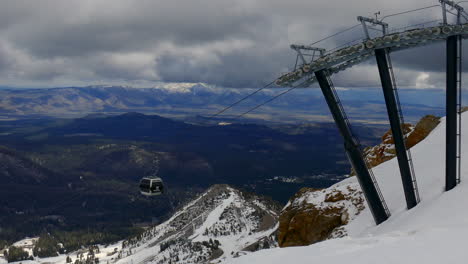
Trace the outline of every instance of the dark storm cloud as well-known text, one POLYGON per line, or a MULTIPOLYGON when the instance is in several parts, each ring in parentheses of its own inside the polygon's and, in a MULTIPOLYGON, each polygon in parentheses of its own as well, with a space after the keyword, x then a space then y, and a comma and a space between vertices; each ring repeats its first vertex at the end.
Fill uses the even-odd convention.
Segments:
MULTIPOLYGON (((229 87, 255 87, 263 85, 292 66, 296 55, 288 48, 291 43, 307 43, 356 23, 356 15, 371 15, 378 10, 388 14, 401 10, 433 4, 438 1, 426 0, 416 3, 400 0, 393 1, 377 0, 331 1, 230 0, 176 0, 172 1, 152 0, 127 1, 123 0, 44 0, 40 1, 16 0, 0 1, 0 76, 5 83, 11 85, 70 85, 101 82, 120 82, 130 84, 137 81, 144 81, 150 84, 156 81, 185 82, 202 82, 229 87)), ((444 53, 439 44, 394 55, 394 62, 398 65, 401 82, 409 86, 424 85, 424 81, 439 82, 438 73, 443 70, 444 53)), ((371 62, 357 67, 336 77, 340 86, 371 86, 379 83, 371 62)), ((359 28, 342 39, 320 43, 324 48, 330 48, 346 40, 363 34, 359 28)), ((388 23, 420 22, 414 15, 388 23)), ((431 19, 437 15, 438 10, 428 10, 422 18, 431 19)))
MULTIPOLYGON (((87 13, 76 18, 67 17, 67 13, 51 12, 48 17, 38 16, 36 20, 30 18, 27 23, 16 25, 9 35, 16 45, 29 51, 32 55, 40 57, 65 56, 82 56, 90 53, 107 52, 124 52, 148 50, 164 42, 173 42, 179 45, 194 45, 221 40, 228 38, 254 38, 256 33, 249 28, 260 25, 263 18, 261 14, 226 12, 222 10, 212 13, 221 7, 214 1, 196 1, 196 5, 192 8, 193 2, 189 5, 182 5, 178 8, 171 5, 157 5, 150 1, 138 1, 136 6, 131 6, 111 9, 111 11, 85 10, 77 11, 87 13), (204 7, 212 6, 213 10, 204 7)), ((116 5, 123 1, 116 1, 116 5)), ((225 8, 230 8, 228 4, 225 8)))
POLYGON ((183 82, 199 82, 203 80, 205 82, 220 84, 227 87, 254 87, 263 86, 278 74, 283 66, 277 63, 279 61, 288 61, 290 54, 280 49, 274 50, 269 50, 269 54, 258 54, 254 52, 239 51, 224 55, 218 55, 218 60, 223 63, 213 63, 206 61, 193 60, 188 56, 173 54, 166 54, 160 57, 157 62, 160 67, 158 67, 160 76, 163 81, 172 82, 182 81, 183 82))
POLYGON ((0 72, 4 71, 5 70, 14 63, 13 59, 8 50, 7 47, 5 47, 4 43, 0 43, 0 72))
POLYGON ((445 68, 445 42, 441 42, 421 47, 398 52, 393 54, 393 59, 399 66, 404 67, 411 69, 419 69, 423 71, 443 71, 445 68))

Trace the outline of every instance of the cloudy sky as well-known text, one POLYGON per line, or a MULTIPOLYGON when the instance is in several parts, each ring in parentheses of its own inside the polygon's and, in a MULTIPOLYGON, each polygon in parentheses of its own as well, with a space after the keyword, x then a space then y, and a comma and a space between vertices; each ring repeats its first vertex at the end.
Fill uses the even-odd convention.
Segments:
MULTIPOLYGON (((295 53, 288 48, 291 43, 307 44, 357 23, 356 15, 373 16, 374 12, 380 11, 382 16, 405 10, 437 4, 436 0, 405 1, 401 0, 328 0, 324 1, 306 0, 88 0, 0 0, 0 85, 27 87, 76 86, 96 84, 121 84, 151 87, 158 81, 171 82, 203 82, 222 87, 255 87, 262 86, 290 68, 295 61, 295 53)), ((399 86, 423 88, 430 87, 442 87, 444 80, 444 50, 441 44, 393 55, 399 86)), ((375 64, 371 61, 335 76, 335 85, 340 86, 358 86, 363 87, 378 86, 378 75, 375 64)), ((432 8, 420 12, 386 19, 394 27, 441 18, 440 8, 432 8)), ((341 38, 319 43, 322 47, 330 49, 344 42, 362 36, 361 30, 357 28, 341 38)))

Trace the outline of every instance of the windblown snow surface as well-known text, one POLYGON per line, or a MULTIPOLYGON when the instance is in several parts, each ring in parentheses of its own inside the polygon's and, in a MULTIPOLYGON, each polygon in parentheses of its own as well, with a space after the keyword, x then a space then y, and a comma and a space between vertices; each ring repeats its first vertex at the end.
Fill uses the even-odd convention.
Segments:
MULTIPOLYGON (((346 226, 347 237, 329 240, 304 247, 278 248, 263 250, 235 259, 229 260, 225 263, 240 264, 253 264, 315 263, 344 264, 357 263, 361 264, 370 263, 422 263, 426 264, 455 263, 468 263, 468 184, 468 166, 466 162, 468 155, 468 140, 462 140, 462 164, 461 183, 451 191, 444 193, 445 179, 445 117, 426 139, 411 149, 421 198, 421 203, 411 210, 406 210, 402 184, 396 158, 377 166, 373 169, 382 192, 391 212, 392 216, 379 226, 375 225, 369 209, 365 209, 346 226)), ((462 115, 462 135, 468 135, 468 112, 462 115)), ((336 184, 357 186, 357 180, 354 176, 336 184)))

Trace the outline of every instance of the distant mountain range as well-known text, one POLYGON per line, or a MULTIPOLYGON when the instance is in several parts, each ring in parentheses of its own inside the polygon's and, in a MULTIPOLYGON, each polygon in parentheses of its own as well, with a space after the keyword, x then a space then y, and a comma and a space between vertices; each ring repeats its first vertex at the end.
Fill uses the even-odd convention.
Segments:
MULTIPOLYGON (((35 89, 0 89, 0 118, 6 119, 44 116, 55 117, 82 117, 88 114, 96 113, 111 114, 129 112, 154 113, 170 117, 197 122, 202 121, 197 116, 209 117, 214 113, 253 92, 255 89, 231 89, 215 88, 202 84, 162 84, 155 88, 134 88, 126 86, 97 86, 35 89)), ((331 121, 331 117, 319 89, 297 89, 254 111, 247 117, 259 121, 275 122, 280 123, 291 122, 331 121)), ((386 112, 383 102, 383 97, 379 89, 357 89, 349 90, 339 90, 349 116, 360 122, 386 122, 386 112)), ((414 90, 409 92, 404 92, 402 99, 405 114, 409 121, 415 121, 426 114, 442 114, 443 110, 439 102, 440 94, 414 90)), ((268 100, 276 94, 280 93, 283 89, 263 90, 219 116, 214 121, 227 120, 255 106, 268 100)))

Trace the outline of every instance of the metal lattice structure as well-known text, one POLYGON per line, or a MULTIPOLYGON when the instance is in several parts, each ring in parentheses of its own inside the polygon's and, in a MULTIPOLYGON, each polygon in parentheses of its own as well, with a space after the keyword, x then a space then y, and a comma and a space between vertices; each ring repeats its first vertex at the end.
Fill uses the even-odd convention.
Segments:
MULTIPOLYGON (((336 124, 345 142, 345 149, 348 157, 356 172, 358 180, 365 195, 367 202, 377 224, 386 220, 391 215, 389 211, 371 168, 367 164, 357 137, 352 134, 351 125, 331 80, 332 75, 375 57, 376 59, 393 137, 408 210, 420 203, 419 193, 410 150, 406 146, 406 137, 403 131, 404 120, 399 98, 397 86, 390 57, 392 52, 415 48, 438 42, 446 42, 447 58, 447 89, 446 110, 447 114, 446 143, 446 191, 451 190, 460 182, 461 174, 461 119, 462 105, 461 98, 462 80, 462 60, 461 56, 462 40, 468 37, 468 15, 459 4, 448 0, 439 0, 440 5, 431 6, 417 9, 418 10, 435 7, 441 7, 442 13, 441 23, 434 26, 427 26, 427 24, 440 21, 436 20, 418 24, 414 27, 404 27, 399 30, 390 31, 389 26, 383 19, 394 15, 389 15, 379 20, 377 15, 381 12, 375 13, 376 18, 357 17, 364 34, 364 38, 352 41, 327 52, 322 48, 309 45, 291 45, 291 48, 297 52, 296 63, 293 71, 284 74, 274 82, 279 87, 306 88, 318 83, 326 100, 336 124), (456 17, 456 23, 449 24, 447 17, 449 13, 456 17), (378 32, 377 37, 370 34, 370 29, 378 32)), ((400 14, 408 13, 413 11, 400 12, 400 14)))
POLYGON ((387 49, 389 53, 402 50, 423 46, 437 42, 444 42, 448 37, 460 35, 465 39, 468 35, 468 23, 457 25, 443 25, 417 29, 413 29, 401 32, 388 34, 383 36, 365 40, 357 44, 342 48, 331 53, 327 53, 311 62, 304 64, 296 70, 285 74, 277 79, 275 84, 279 86, 288 87, 299 87, 304 88, 312 86, 316 81, 315 77, 313 73, 320 70, 327 69, 332 74, 338 73, 358 64, 373 57, 376 49, 387 49))
POLYGON ((255 91, 211 116, 215 117, 264 89, 275 88, 270 85, 289 88, 262 103, 235 117, 240 118, 283 95, 297 88, 308 88, 318 83, 337 126, 344 140, 346 153, 353 167, 375 221, 378 225, 391 215, 373 173, 364 156, 362 147, 357 137, 352 132, 351 125, 331 79, 333 75, 372 58, 376 59, 397 156, 407 208, 411 209, 421 202, 410 150, 406 147, 406 136, 403 132, 404 119, 398 93, 397 85, 390 56, 393 52, 415 48, 438 42, 446 42, 446 48, 446 161, 445 190, 450 191, 461 181, 461 160, 462 64, 462 40, 468 37, 468 15, 459 3, 468 1, 455 2, 448 0, 439 0, 440 4, 418 8, 378 18, 379 12, 375 13, 375 18, 358 17, 359 24, 355 25, 308 45, 300 45, 294 44, 290 46, 296 53, 296 60, 293 70, 281 76, 271 83, 255 91), (442 19, 433 20, 389 30, 389 24, 384 19, 431 8, 442 8, 442 19), (349 31, 362 25, 364 37, 350 41, 328 51, 315 45, 321 42, 349 31), (455 16, 456 21, 450 24, 447 17, 449 14, 455 16))

